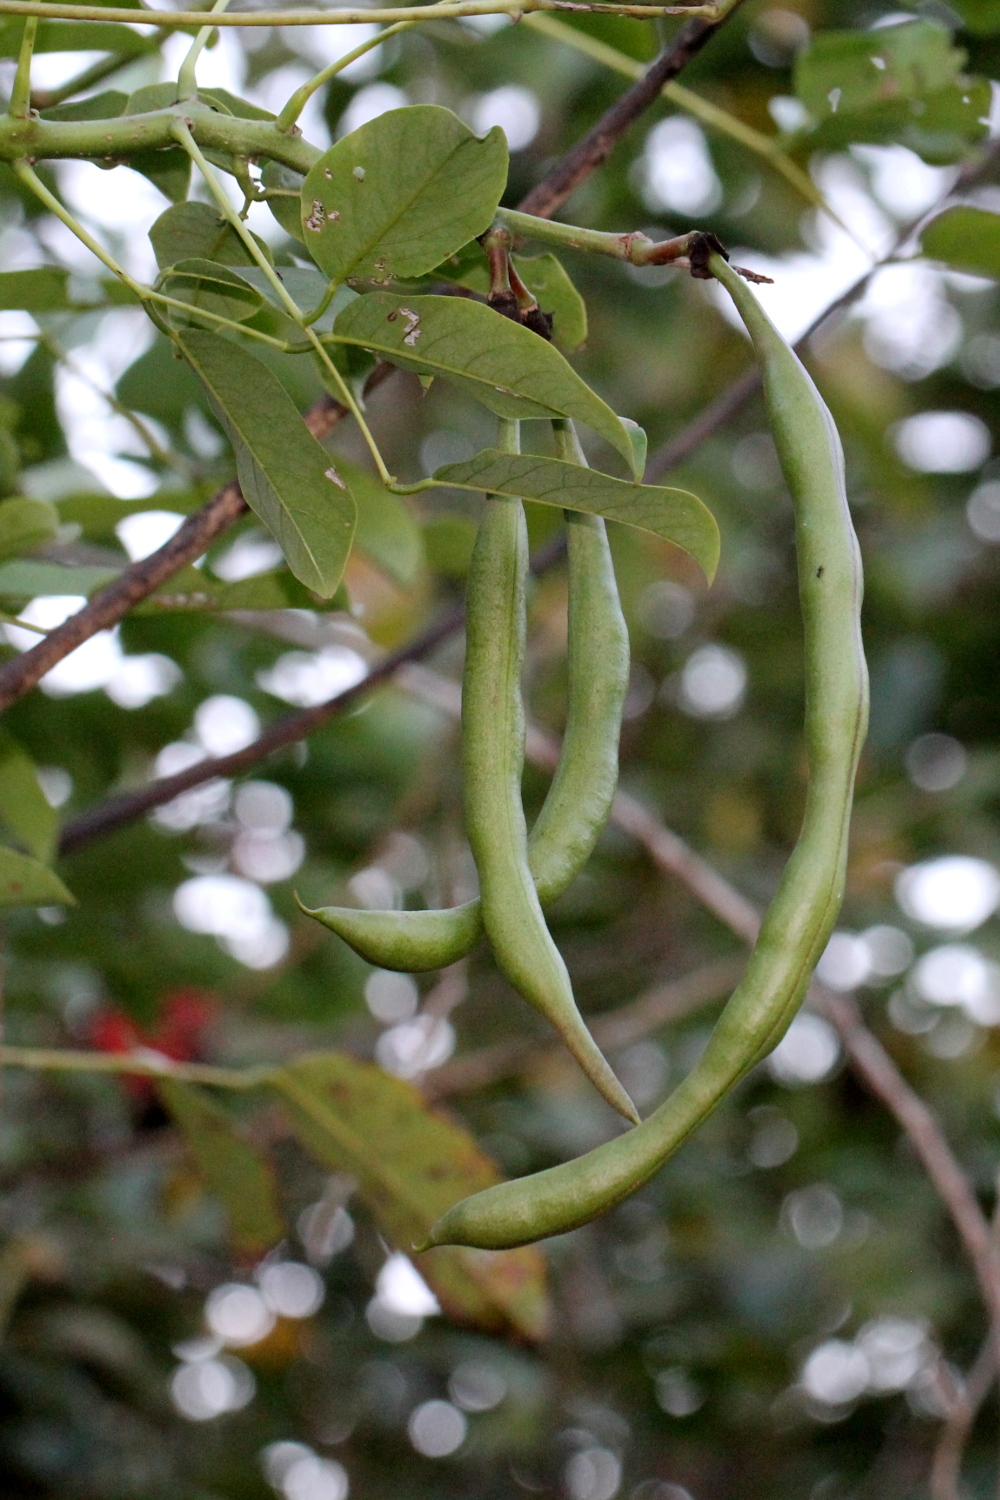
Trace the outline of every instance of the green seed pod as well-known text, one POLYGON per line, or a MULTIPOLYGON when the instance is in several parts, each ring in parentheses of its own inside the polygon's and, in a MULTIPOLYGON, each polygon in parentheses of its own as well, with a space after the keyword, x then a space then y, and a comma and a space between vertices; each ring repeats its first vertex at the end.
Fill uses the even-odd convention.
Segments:
POLYGON ((725 1009, 700 1060, 673 1094, 638 1128, 572 1162, 486 1190, 456 1204, 433 1227, 427 1245, 458 1244, 494 1249, 512 1247, 567 1231, 593 1219, 639 1188, 700 1124, 738 1080, 779 1042, 804 997, 812 971, 828 940, 842 901, 854 779, 867 724, 868 686, 860 629, 862 586, 860 559, 845 495, 842 448, 831 417, 807 372, 766 316, 753 294, 721 256, 713 253, 708 267, 729 291, 749 331, 762 371, 768 415, 780 460, 794 502, 799 585, 805 639, 806 737, 810 780, 801 833, 764 920, 744 976, 725 1009))
MULTIPOLYGON (((465 668, 462 701, 464 799, 466 831, 479 874, 483 923, 499 964, 518 991, 553 1024, 578 1062, 604 1097, 629 1120, 637 1120, 636 1110, 579 1016, 566 967, 547 929, 528 861, 527 833, 521 799, 525 725, 521 686, 525 639, 525 594, 528 575, 527 532, 522 502, 510 496, 487 496, 468 576, 465 668)), ((500 443, 510 451, 518 450, 518 423, 501 421, 500 443)))
MULTIPOLYGON (((545 907, 562 895, 585 864, 608 817, 617 782, 621 715, 629 674, 629 640, 620 605, 604 520, 578 512, 565 512, 568 535, 569 625, 568 629, 569 689, 567 722, 559 764, 542 809, 529 837, 529 863, 541 905, 545 907)), ((478 899, 450 909, 416 912, 374 911, 329 907, 307 912, 342 937, 367 961, 382 967, 414 973, 445 967, 468 954, 484 934, 478 899)), ((558 456, 568 461, 586 464, 571 422, 554 422, 558 456)))

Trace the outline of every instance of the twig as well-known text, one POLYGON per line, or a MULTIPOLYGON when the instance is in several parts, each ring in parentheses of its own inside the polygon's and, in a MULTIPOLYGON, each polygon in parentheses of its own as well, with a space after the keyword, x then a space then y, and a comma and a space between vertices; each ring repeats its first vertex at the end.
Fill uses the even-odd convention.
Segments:
POLYGON ((577 144, 568 152, 543 181, 534 187, 519 206, 520 211, 544 218, 551 217, 582 182, 606 160, 622 136, 658 98, 665 84, 673 80, 701 50, 736 8, 741 0, 729 0, 714 19, 690 18, 644 75, 615 102, 577 144))
POLYGON ((363 680, 317 706, 285 716, 244 749, 226 756, 207 759, 175 775, 151 783, 131 793, 112 798, 65 824, 59 844, 60 854, 68 854, 84 844, 134 820, 197 785, 221 777, 228 777, 244 772, 268 756, 307 737, 328 720, 349 708, 374 687, 390 678, 400 665, 424 657, 462 625, 465 610, 457 606, 439 615, 419 636, 375 665, 363 680))
MULTIPOLYGON (((188 518, 176 534, 155 553, 128 568, 65 623, 50 632, 40 645, 0 667, 0 713, 30 691, 47 671, 94 634, 113 625, 184 566, 192 562, 247 509, 237 482, 233 481, 217 493, 199 512, 188 518)), ((556 193, 560 174, 582 148, 587 148, 589 165, 580 169, 579 181, 605 159, 587 144, 606 127, 606 116, 555 167, 519 206, 527 212, 534 195, 556 193)), ((316 437, 322 437, 348 414, 345 406, 325 394, 304 417, 316 437)), ((708 39, 708 32, 695 45, 685 44, 687 50, 681 59, 682 41, 689 29, 701 23, 689 20, 668 52, 678 64, 670 76, 675 76, 708 39)), ((623 96, 623 101, 632 98, 628 124, 656 100, 659 85, 637 100, 638 85, 623 96)), ((384 361, 376 366, 365 387, 366 396, 396 370, 384 361)), ((564 548, 558 541, 544 566, 551 566, 561 558, 564 548)), ((453 628, 458 629, 463 621, 458 618, 453 628)))
MULTIPOLYGON (((995 1340, 991 1332, 984 1341, 958 1392, 958 1397, 944 1423, 933 1454, 929 1484, 931 1500, 960 1500, 960 1480, 963 1455, 979 1412, 996 1376, 997 1364, 995 1340)), ((998 1196, 990 1226, 991 1236, 994 1244, 1000 1243, 1000 1183, 998 1183, 998 1196)))
MULTIPOLYGON (((718 999, 732 990, 741 975, 746 960, 741 957, 714 962, 678 979, 655 984, 629 1004, 588 1019, 593 1036, 603 1050, 614 1052, 718 999)), ((540 1050, 537 1038, 511 1040, 470 1052, 426 1074, 421 1084, 430 1097, 474 1093, 518 1072, 550 1051, 556 1054, 558 1047, 540 1050)))
MULTIPOLYGON (((233 480, 218 491, 206 505, 185 520, 173 537, 146 558, 131 565, 58 628, 50 630, 42 642, 0 666, 0 713, 30 691, 52 667, 94 634, 115 624, 183 567, 193 562, 248 509, 237 481, 233 480)), ((322 439, 348 414, 346 407, 324 393, 303 418, 313 435, 322 439)), ((391 372, 392 366, 378 366, 369 379, 366 391, 371 389, 391 372)))

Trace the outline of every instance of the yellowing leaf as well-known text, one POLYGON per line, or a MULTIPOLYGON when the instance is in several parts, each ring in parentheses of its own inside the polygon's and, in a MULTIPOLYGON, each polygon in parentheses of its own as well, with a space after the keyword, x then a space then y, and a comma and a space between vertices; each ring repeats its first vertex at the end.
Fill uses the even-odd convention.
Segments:
MULTIPOLYGON (((359 1192, 389 1243, 407 1253, 423 1238, 437 1215, 464 1195, 499 1181, 499 1174, 465 1130, 428 1105, 413 1086, 336 1052, 302 1057, 273 1074, 270 1082, 283 1098, 301 1142, 323 1165, 350 1173, 359 1182, 359 1192)), ((447 1313, 486 1329, 510 1329, 533 1340, 545 1336, 549 1319, 544 1260, 534 1247, 495 1254, 448 1247, 413 1257, 447 1313)))
POLYGON ((229 1113, 199 1088, 168 1078, 157 1083, 162 1102, 183 1134, 197 1168, 209 1192, 223 1203, 234 1248, 256 1258, 272 1247, 286 1232, 278 1206, 274 1170, 265 1156, 239 1132, 229 1113))

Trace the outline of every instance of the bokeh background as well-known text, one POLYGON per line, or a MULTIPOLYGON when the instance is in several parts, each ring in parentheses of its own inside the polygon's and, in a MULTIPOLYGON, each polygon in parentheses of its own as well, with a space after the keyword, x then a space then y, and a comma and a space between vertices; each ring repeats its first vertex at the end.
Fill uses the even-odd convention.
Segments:
MULTIPOLYGON (((247 1131, 276 1161, 287 1235, 256 1269, 229 1249, 224 1218, 147 1083, 6 1070, 0 1112, 0 1468, 4 1495, 91 1500, 404 1500, 541 1495, 578 1500, 851 1500, 923 1496, 951 1380, 976 1357, 986 1320, 953 1230, 897 1125, 851 1075, 829 1023, 809 1014, 649 1186, 601 1221, 546 1244, 552 1331, 542 1342, 457 1324, 398 1245, 387 1245, 343 1174, 328 1175, 294 1142, 278 1109, 246 1110, 247 1131)), ((967 54, 970 75, 1000 78, 1000 7, 930 1, 903 15, 866 0, 747 1, 685 72, 682 84, 768 137, 781 131, 833 213, 812 204, 756 150, 661 100, 562 210, 572 222, 656 235, 710 227, 743 262, 775 278, 761 299, 790 337, 896 246, 853 304, 809 345, 808 361, 840 425, 867 577, 864 625, 873 683, 872 727, 860 774, 845 911, 820 972, 832 988, 853 992, 903 1072, 934 1108, 990 1212, 1000 1136, 1000 696, 1000 426, 1000 309, 995 282, 919 258, 901 231, 942 199, 992 139, 986 124, 920 155, 899 119, 812 128, 792 71, 817 36, 920 19, 967 54)), ((153 1048, 236 1066, 333 1046, 443 1093, 452 1057, 527 1036, 538 1050, 444 1102, 508 1175, 541 1168, 611 1137, 617 1124, 483 953, 441 979, 373 972, 294 904, 435 905, 468 892, 456 724, 440 686, 461 676, 457 637, 429 663, 437 677, 388 687, 237 783, 210 783, 62 862, 78 907, 14 911, 4 917, 5 1038, 25 1045, 153 1048)), ((789 504, 757 397, 672 472, 719 517, 723 562, 711 590, 682 555, 640 532, 612 529, 634 660, 622 745, 622 786, 763 904, 795 838, 803 800, 801 651, 789 504)), ((433 491, 395 522, 381 558, 350 563, 351 613, 134 618, 78 650, 7 716, 62 817, 120 790, 246 744, 289 706, 322 702, 459 595, 475 526, 476 499, 433 491)), ((138 309, 0 315, 0 416, 6 491, 56 501, 79 561, 145 556, 231 468, 205 399, 138 309), (124 412, 138 411, 161 449, 152 458, 124 412), (79 495, 109 495, 99 526, 79 495)), ((509 136, 513 205, 626 86, 607 66, 526 25, 488 18, 428 25, 375 49, 317 95, 301 124, 319 146, 402 103, 437 102, 509 136)), ((747 343, 712 285, 566 252, 563 263, 587 301, 590 336, 575 365, 615 409, 644 424, 654 452, 748 366, 747 343)), ((584 1011, 593 1016, 740 955, 739 943, 614 825, 551 918, 584 1011)), ((414 479, 489 443, 493 419, 452 391, 398 373, 370 399, 371 424, 393 467, 414 479)), ((226 32, 203 56, 200 80, 277 110, 293 88, 368 32, 342 27, 226 32)), ((155 273, 147 231, 168 200, 138 171, 64 162, 46 170, 72 208, 137 275, 155 273)), ((632 1040, 612 1060, 645 1113, 697 1058, 718 1007, 693 1004, 685 1018, 632 1040)), ((534 586, 526 688, 531 718, 556 733, 564 710, 565 578, 556 568, 534 586)), ((68 265, 84 298, 96 263, 62 225, 26 200, 3 169, 2 268, 68 265)), ((219 577, 238 580, 275 565, 274 543, 247 520, 208 559, 219 577)), ((995 1494, 997 1408, 988 1400, 968 1452, 968 1494, 995 1494)), ((641 62, 660 45, 655 25, 591 17, 580 28, 641 62)), ((100 86, 131 90, 174 74, 188 43, 178 36, 100 86)), ((36 58, 35 86, 58 88, 88 57, 50 52, 36 58)), ((249 220, 287 264, 297 248, 262 207, 249 220)), ((43 596, 22 617, 45 628, 78 601, 43 596)), ((558 514, 529 506, 533 545, 553 536, 558 514)), ((988 164, 964 198, 998 208, 988 164)), ((524 796, 536 811, 547 777, 529 766, 524 796)), ((308 367, 294 393, 303 408, 321 389, 308 367)), ((365 461, 346 424, 333 449, 365 461)), ((8 655, 33 638, 7 626, 8 655)))

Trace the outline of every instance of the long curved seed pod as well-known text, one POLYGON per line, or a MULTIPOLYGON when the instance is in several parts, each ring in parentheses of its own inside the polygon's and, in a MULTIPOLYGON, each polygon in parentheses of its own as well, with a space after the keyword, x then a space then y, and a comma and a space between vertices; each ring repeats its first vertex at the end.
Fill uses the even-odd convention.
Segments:
POLYGON ((844 489, 842 449, 832 419, 810 378, 747 287, 719 254, 712 254, 708 267, 730 293, 749 331, 762 371, 771 429, 795 508, 799 587, 805 636, 806 736, 809 767, 809 787, 801 833, 765 919, 744 976, 725 1009, 699 1062, 666 1102, 640 1127, 572 1162, 489 1189, 455 1204, 432 1229, 428 1245, 459 1244, 494 1249, 511 1247, 570 1230, 606 1211, 647 1181, 750 1068, 779 1042, 805 994, 811 973, 827 941, 842 900, 850 813, 856 768, 867 725, 867 676, 860 633, 861 567, 844 489))
MULTIPOLYGON (((621 716, 629 675, 629 640, 620 605, 605 524, 600 517, 567 511, 569 592, 569 692, 567 722, 559 764, 543 806, 529 837, 528 856, 539 899, 544 908, 562 895, 585 864, 608 817, 617 782, 621 716)), ((480 902, 476 900, 451 908, 418 912, 374 911, 337 907, 306 911, 349 943, 364 958, 375 965, 411 973, 446 967, 468 954, 483 935, 480 902)), ((553 423, 558 456, 570 462, 586 463, 571 421, 553 423)))
MULTIPOLYGON (((479 875, 483 923, 498 962, 516 989, 551 1022, 596 1088, 624 1117, 637 1122, 635 1108, 589 1033, 577 1009, 567 970, 546 926, 528 860, 527 833, 521 797, 525 728, 521 683, 525 643, 525 596, 528 573, 527 529, 521 500, 492 494, 486 500, 468 575, 465 667, 462 692, 463 766, 466 831, 479 875)), ((519 450, 518 423, 501 420, 499 444, 511 453, 519 450)))

